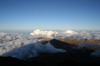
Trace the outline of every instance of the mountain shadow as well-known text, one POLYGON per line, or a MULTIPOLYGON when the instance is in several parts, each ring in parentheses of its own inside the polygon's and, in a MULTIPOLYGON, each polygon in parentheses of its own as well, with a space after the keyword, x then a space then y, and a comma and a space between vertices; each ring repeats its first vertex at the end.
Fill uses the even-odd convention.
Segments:
POLYGON ((98 57, 94 57, 89 55, 94 51, 86 48, 77 49, 77 45, 74 45, 69 43, 63 42, 59 40, 54 39, 50 41, 51 45, 52 45, 56 48, 66 50, 66 52, 60 53, 61 52, 57 53, 42 53, 42 55, 38 55, 37 57, 35 51, 30 51, 35 49, 34 48, 37 46, 33 47, 35 46, 33 44, 29 44, 19 48, 13 50, 9 52, 4 54, 4 56, 5 56, 7 57, 0 57, 0 61, 1 65, 3 62, 3 64, 7 63, 14 64, 12 63, 16 64, 20 64, 18 65, 22 64, 26 64, 31 65, 31 64, 36 66, 37 65, 51 66, 52 65, 58 66, 73 65, 71 64, 80 65, 84 64, 87 65, 94 65, 92 64, 96 65, 99 64, 100 66, 100 58, 98 57), (15 58, 11 57, 9 57, 11 53, 12 54, 13 54, 14 57, 19 57, 17 58, 21 57, 20 58, 22 57, 22 60, 20 59, 15 58), (30 59, 28 56, 31 52, 33 54, 33 58, 32 55, 30 59), (18 55, 15 53, 14 55, 13 52, 21 52, 21 54, 22 55, 18 54, 18 55), (5 55, 8 54, 9 54, 8 57, 5 55), (23 58, 27 58, 28 59, 23 59, 23 58), (22 49, 20 51, 18 49, 22 49), (21 51, 23 51, 22 53, 21 51))

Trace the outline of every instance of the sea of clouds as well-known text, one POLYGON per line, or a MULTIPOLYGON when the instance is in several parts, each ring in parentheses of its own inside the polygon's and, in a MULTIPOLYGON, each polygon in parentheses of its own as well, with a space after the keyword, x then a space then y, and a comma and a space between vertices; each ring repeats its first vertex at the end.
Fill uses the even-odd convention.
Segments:
MULTIPOLYGON (((41 39, 39 39, 40 37, 55 38, 65 38, 80 39, 93 39, 100 40, 100 32, 98 31, 84 31, 76 32, 78 31, 67 30, 62 32, 52 31, 45 31, 37 29, 35 30, 29 34, 12 33, 10 33, 0 32, 0 56, 10 56, 15 57, 21 59, 33 57, 39 55, 39 53, 50 52, 48 53, 52 52, 50 53, 55 52, 65 52, 65 50, 59 49, 58 49, 54 47, 49 43, 45 45, 44 45, 40 43, 41 41, 41 39)), ((100 51, 97 51, 93 53, 92 54, 92 55, 99 54, 100 55, 100 51), (97 52, 99 52, 98 54, 97 52)), ((83 45, 82 46, 80 45, 79 47, 82 47, 83 45)), ((89 45, 88 43, 87 45, 89 45)))

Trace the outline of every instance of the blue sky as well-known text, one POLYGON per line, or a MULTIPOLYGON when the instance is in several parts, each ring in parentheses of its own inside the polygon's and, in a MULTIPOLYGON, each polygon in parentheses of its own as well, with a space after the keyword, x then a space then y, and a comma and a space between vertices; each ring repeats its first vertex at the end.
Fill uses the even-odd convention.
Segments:
POLYGON ((44 29, 49 30, 47 29, 54 30, 63 30, 67 29, 80 30, 100 30, 100 0, 0 0, 0 30, 31 30, 39 28, 40 29, 44 29))

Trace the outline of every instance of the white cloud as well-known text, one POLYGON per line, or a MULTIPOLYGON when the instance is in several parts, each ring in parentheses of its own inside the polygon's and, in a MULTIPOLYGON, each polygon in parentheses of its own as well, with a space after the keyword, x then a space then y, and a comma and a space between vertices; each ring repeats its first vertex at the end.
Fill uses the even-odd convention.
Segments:
MULTIPOLYGON (((31 46, 33 47, 33 44, 35 45, 34 46, 34 48, 31 49, 31 53, 32 52, 29 56, 26 57, 30 57, 34 56, 31 54, 33 53, 33 54, 35 53, 36 55, 33 55, 35 56, 38 55, 38 53, 43 52, 64 52, 64 50, 54 48, 50 43, 49 45, 49 43, 45 45, 40 44, 37 42, 42 40, 36 38, 41 37, 49 37, 49 38, 51 37, 56 38, 54 37, 59 38, 68 38, 83 39, 96 39, 100 40, 100 32, 94 32, 84 31, 78 32, 70 30, 64 31, 65 32, 50 31, 44 31, 37 29, 39 30, 35 30, 31 33, 30 33, 31 35, 22 34, 14 33, 8 33, 0 32, 0 55, 4 55, 3 54, 15 49, 22 47, 24 48, 20 49, 19 49, 15 51, 14 50, 14 55, 12 51, 11 54, 8 54, 15 57, 17 57, 16 55, 18 55, 18 58, 19 58, 24 54, 25 50, 27 55, 28 51, 30 51, 30 49, 28 48, 27 47, 32 47, 31 46), (21 53, 21 55, 16 54, 17 53, 21 53), (32 43, 32 45, 30 45, 28 44, 32 43), (26 45, 29 45, 26 47, 25 44, 26 45), (21 52, 17 52, 19 51, 21 50, 21 52), (38 44, 35 44, 34 43, 36 43, 38 44)), ((99 44, 97 45, 98 44, 93 44, 87 43, 89 44, 82 44, 78 47, 91 46, 100 46, 99 44)))
POLYGON ((95 39, 99 40, 100 38, 100 32, 95 32, 97 31, 93 32, 95 31, 81 31, 79 32, 71 30, 67 30, 63 32, 51 31, 44 31, 37 29, 35 30, 31 33, 29 34, 31 35, 39 37, 43 37, 54 38, 59 38, 57 37, 62 38, 70 38, 74 39, 72 38, 77 39, 95 39))
POLYGON ((67 30, 63 33, 68 34, 77 34, 77 32, 71 30, 67 30))
POLYGON ((30 32, 30 35, 38 36, 42 36, 51 38, 55 35, 59 33, 58 32, 52 31, 44 31, 38 29, 34 30, 31 34, 30 32))
MULTIPOLYGON (((6 36, 4 37, 0 38, 4 41, 0 42, 0 55, 3 56, 10 56, 15 57, 20 59, 24 59, 36 56, 40 53, 49 52, 49 53, 54 52, 63 52, 65 51, 60 49, 54 48, 54 47, 49 44, 51 43, 44 45, 40 43, 37 42, 42 40, 38 39, 36 39, 38 38, 30 35, 26 35, 13 33, 8 33, 4 35, 6 36)), ((1 36, 3 36, 4 34, 1 33, 1 36)))

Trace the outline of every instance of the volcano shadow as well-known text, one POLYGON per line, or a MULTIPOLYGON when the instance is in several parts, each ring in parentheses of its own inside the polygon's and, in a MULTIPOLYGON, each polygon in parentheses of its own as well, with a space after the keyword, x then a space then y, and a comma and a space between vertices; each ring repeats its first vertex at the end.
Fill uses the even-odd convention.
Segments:
POLYGON ((89 57, 92 52, 93 52, 95 51, 87 48, 78 48, 78 45, 76 44, 67 43, 67 40, 66 42, 55 39, 54 39, 49 42, 55 47, 59 49, 67 50, 65 51, 68 53, 69 53, 81 56, 85 57, 89 57))
POLYGON ((91 58, 90 53, 94 51, 85 48, 79 49, 77 49, 77 45, 72 44, 60 41, 60 40, 53 39, 49 42, 56 48, 61 49, 63 49, 67 51, 63 53, 58 52, 60 53, 47 53, 37 56, 37 55, 36 51, 31 51, 34 50, 35 50, 35 46, 33 45, 36 43, 33 43, 23 46, 19 48, 17 48, 2 55, 7 57, 0 57, 0 62, 9 63, 15 63, 17 64, 22 63, 26 64, 27 62, 30 66, 30 64, 37 65, 42 65, 49 66, 53 65, 57 66, 61 66, 65 64, 65 65, 76 64, 76 65, 83 64, 99 64, 100 66, 100 58, 96 57, 92 57, 91 58), (22 59, 27 58, 29 59, 24 60, 16 59, 16 58, 21 58, 22 59), (30 55, 30 54, 34 55, 30 57, 32 58, 29 58, 30 55), (13 58, 13 57, 17 57, 15 58, 13 58), (8 56, 13 56, 11 57, 8 56), (17 55, 16 53, 17 51, 17 55))
POLYGON ((55 47, 61 49, 65 49, 66 51, 70 51, 75 48, 79 46, 69 43, 65 42, 55 39, 54 39, 49 42, 55 47))

